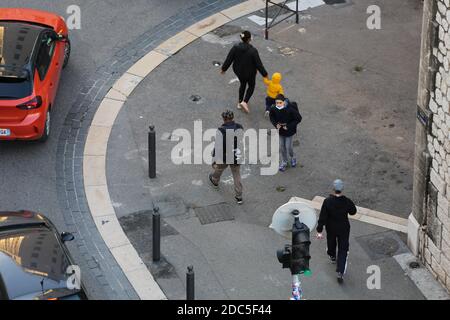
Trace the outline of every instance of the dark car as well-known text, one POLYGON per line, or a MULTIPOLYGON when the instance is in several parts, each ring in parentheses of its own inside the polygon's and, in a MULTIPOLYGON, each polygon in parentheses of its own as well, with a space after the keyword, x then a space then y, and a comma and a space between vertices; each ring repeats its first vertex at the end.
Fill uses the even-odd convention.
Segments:
POLYGON ((72 272, 78 268, 74 263, 64 243, 74 239, 73 235, 69 233, 59 234, 51 221, 41 214, 28 211, 20 211, 18 212, 0 212, 0 300, 83 300, 87 299, 83 286, 79 280, 79 275, 72 272))

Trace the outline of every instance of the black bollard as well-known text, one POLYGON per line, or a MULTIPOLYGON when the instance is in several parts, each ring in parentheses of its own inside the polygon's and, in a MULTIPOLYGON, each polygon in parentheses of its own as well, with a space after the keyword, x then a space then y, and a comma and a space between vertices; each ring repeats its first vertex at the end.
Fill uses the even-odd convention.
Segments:
POLYGON ((193 270, 193 266, 188 266, 186 276, 186 299, 189 300, 195 300, 195 284, 194 279, 195 281, 195 275, 193 270))
POLYGON ((269 0, 266 0, 266 4, 265 17, 265 40, 268 40, 269 33, 268 30, 269 30, 268 21, 269 17, 268 16, 269 4, 269 0))
POLYGON ((155 262, 159 262, 160 260, 160 219, 159 208, 155 206, 154 210, 152 223, 153 225, 153 261, 155 262))
POLYGON ((148 138, 148 153, 149 173, 149 178, 152 179, 156 178, 156 134, 154 126, 153 125, 149 127, 148 138))

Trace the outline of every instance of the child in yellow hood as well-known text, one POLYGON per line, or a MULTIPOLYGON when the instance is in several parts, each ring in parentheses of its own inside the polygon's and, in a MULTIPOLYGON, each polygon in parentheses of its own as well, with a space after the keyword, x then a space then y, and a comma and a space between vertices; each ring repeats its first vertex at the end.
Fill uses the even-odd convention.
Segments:
POLYGON ((276 72, 272 75, 272 79, 270 80, 266 77, 262 79, 267 87, 266 108, 265 114, 266 118, 269 115, 270 109, 275 103, 275 98, 280 94, 284 95, 284 91, 282 86, 281 83, 282 77, 281 73, 276 72))

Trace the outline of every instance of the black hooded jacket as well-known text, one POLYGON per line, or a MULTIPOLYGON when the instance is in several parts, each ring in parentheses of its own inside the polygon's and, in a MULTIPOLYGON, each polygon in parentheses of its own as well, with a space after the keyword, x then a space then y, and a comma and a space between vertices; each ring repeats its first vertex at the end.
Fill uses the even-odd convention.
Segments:
POLYGON ((214 162, 220 164, 239 164, 237 152, 239 149, 238 132, 243 130, 243 126, 233 121, 226 123, 219 127, 216 133, 215 144, 212 154, 214 162), (233 141, 233 145, 227 146, 227 130, 233 130, 235 135, 233 141), (227 161, 228 155, 231 159, 231 163, 227 161), (218 159, 221 153, 223 159, 218 159), (233 147, 230 151, 228 147, 233 147), (216 150, 218 154, 216 156, 216 150))
POLYGON ((342 195, 340 196, 331 195, 323 201, 322 206, 318 223, 316 230, 320 233, 322 232, 324 226, 326 227, 327 231, 336 234, 348 233, 350 230, 350 225, 348 215, 356 215, 357 210, 353 202, 348 198, 342 195))
POLYGON ((233 62, 233 70, 238 77, 245 79, 249 79, 256 76, 257 71, 259 71, 263 77, 267 77, 268 74, 262 63, 258 52, 256 48, 251 45, 247 43, 241 42, 241 43, 234 45, 230 51, 222 67, 222 69, 225 73, 233 62))
POLYGON ((270 115, 270 120, 274 127, 280 124, 286 125, 287 129, 286 131, 283 127, 279 129, 279 135, 285 137, 291 137, 297 133, 297 126, 302 120, 300 113, 287 103, 287 104, 282 110, 278 109, 275 105, 271 107, 269 115, 270 115))

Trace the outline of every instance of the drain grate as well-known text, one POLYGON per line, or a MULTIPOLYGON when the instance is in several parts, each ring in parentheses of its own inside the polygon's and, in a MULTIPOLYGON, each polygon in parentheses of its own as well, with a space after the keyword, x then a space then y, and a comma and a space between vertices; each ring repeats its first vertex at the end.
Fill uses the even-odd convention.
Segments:
POLYGON ((229 204, 225 203, 219 203, 221 204, 212 205, 204 207, 196 208, 195 212, 200 221, 202 225, 215 223, 223 221, 229 221, 234 220, 234 216, 232 212, 232 208, 229 204))

